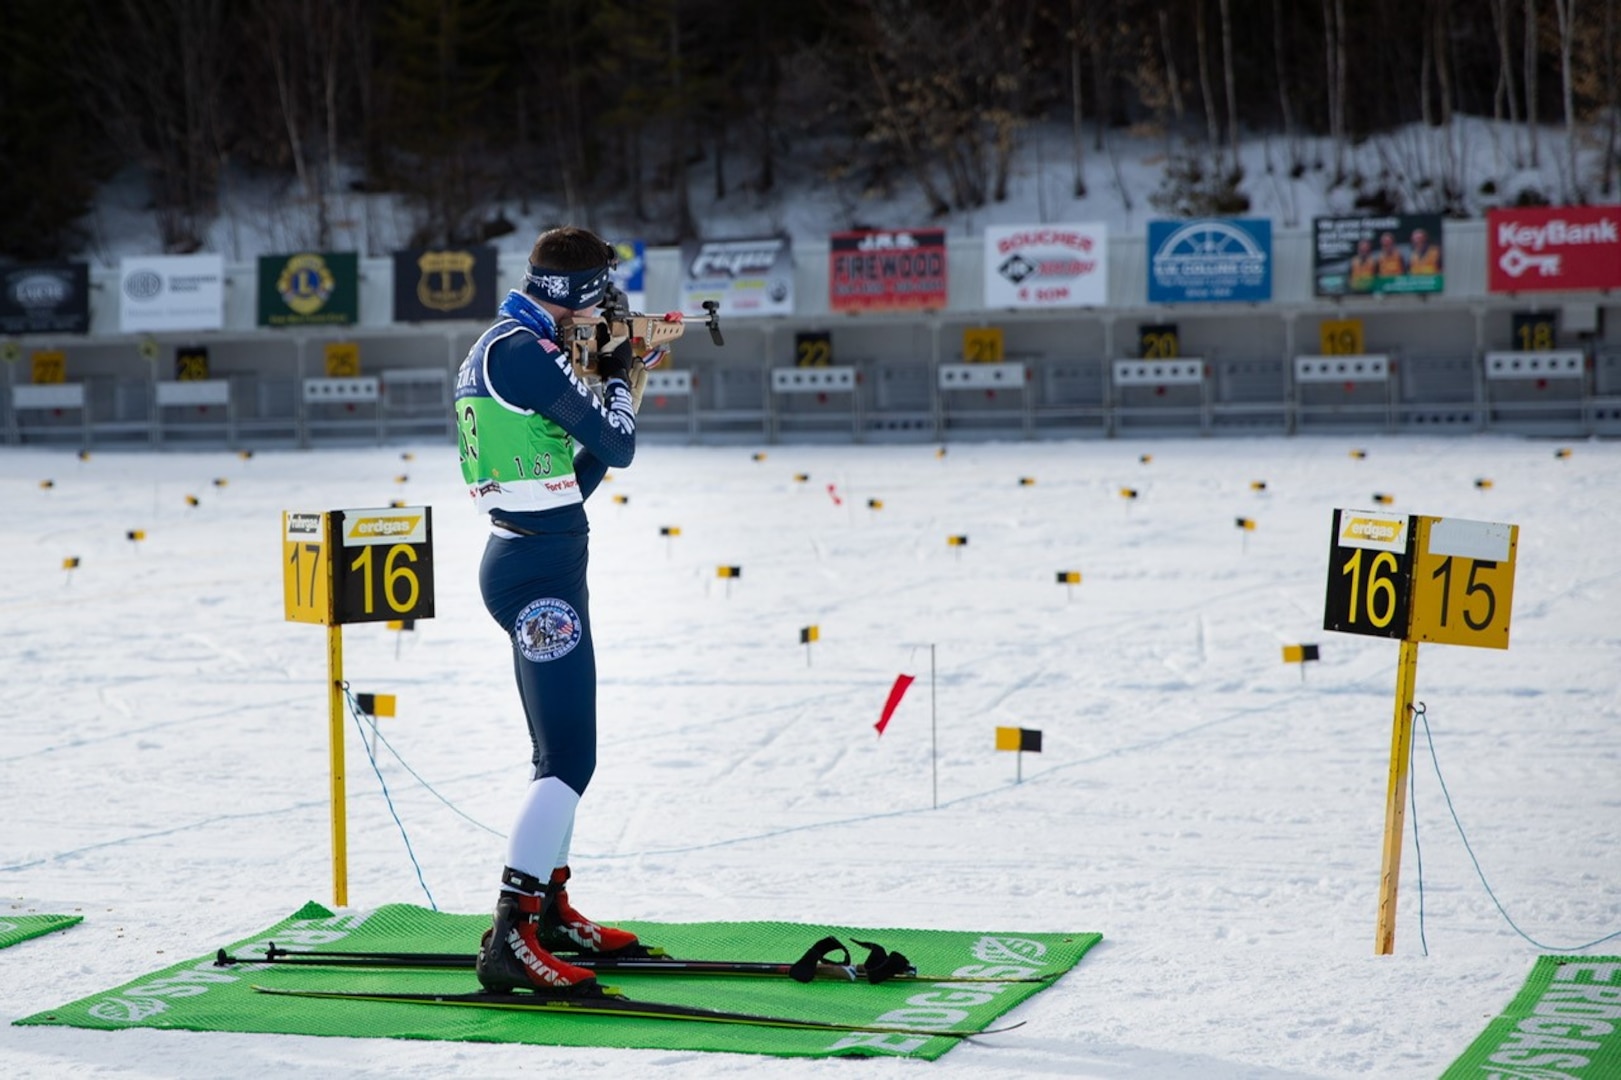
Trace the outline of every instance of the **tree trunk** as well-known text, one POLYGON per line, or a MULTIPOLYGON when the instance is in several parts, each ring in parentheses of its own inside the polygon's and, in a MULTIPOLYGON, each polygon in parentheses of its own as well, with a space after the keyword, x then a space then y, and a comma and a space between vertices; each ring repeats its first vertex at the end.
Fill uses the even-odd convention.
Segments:
MULTIPOLYGON (((1299 144, 1296 134, 1286 61, 1286 37, 1284 29, 1282 0, 1272 0, 1275 62, 1275 76, 1277 83, 1281 118, 1288 150, 1290 171, 1292 175, 1301 165, 1299 144)), ((1161 9, 1160 16, 1162 32, 1166 21, 1165 14, 1161 9)))
POLYGON ((1553 0, 1558 28, 1561 65, 1561 87, 1566 134, 1568 179, 1567 184, 1567 200, 1580 203, 1584 200, 1577 159, 1577 134, 1572 81, 1572 58, 1576 0, 1553 0))
POLYGON ((1421 15, 1421 44, 1419 81, 1420 97, 1420 113, 1422 124, 1427 128, 1435 126, 1435 122, 1432 95, 1433 58, 1435 49, 1433 12, 1434 0, 1425 0, 1424 9, 1421 15))
POLYGON ((1450 61, 1451 31, 1450 0, 1437 0, 1434 33, 1436 78, 1439 92, 1440 121, 1443 126, 1449 126, 1453 117, 1453 106, 1452 66, 1450 61))
POLYGON ((1529 167, 1536 168, 1540 163, 1538 125, 1539 115, 1537 66, 1539 49, 1538 42, 1536 6, 1535 0, 1525 0, 1524 11, 1525 20, 1524 67, 1526 94, 1526 119, 1529 144, 1529 167))
POLYGON ((1084 133, 1080 29, 1081 25, 1080 8, 1081 0, 1071 0, 1070 9, 1071 13, 1069 38, 1070 42, 1072 117, 1072 154, 1073 172, 1072 193, 1074 198, 1084 198, 1088 194, 1084 173, 1084 133))
POLYGON ((1615 0, 1605 0, 1603 37, 1605 54, 1605 78, 1608 89, 1607 133, 1602 175, 1602 192, 1608 198, 1614 190, 1615 170, 1618 140, 1618 126, 1621 122, 1621 87, 1617 86, 1615 0))
POLYGON ((1206 20, 1206 0, 1193 0, 1195 19, 1195 33, 1199 78, 1207 128, 1207 140, 1213 152, 1220 147, 1220 132, 1209 62, 1209 50, 1206 20))
POLYGON ((1172 46, 1169 12, 1163 7, 1159 7, 1157 12, 1162 52, 1166 69, 1166 79, 1176 126, 1180 128, 1186 112, 1174 50, 1172 46))
POLYGON ((1344 107, 1337 67, 1339 55, 1338 36, 1334 0, 1322 0, 1325 53, 1325 87, 1329 129, 1333 158, 1333 176, 1336 181, 1343 179, 1344 107))
POLYGON ((1232 169, 1235 173, 1240 169, 1238 111, 1236 91, 1236 77, 1234 65, 1231 8, 1231 0, 1220 0, 1220 10, 1222 45, 1222 55, 1228 125, 1228 134, 1232 169))
POLYGON ((1106 127, 1111 101, 1108 91, 1108 82, 1112 69, 1107 60, 1108 51, 1105 47, 1105 28, 1110 25, 1109 18, 1098 15, 1101 4, 1094 0, 1087 5, 1088 17, 1088 33, 1093 73, 1095 106, 1094 150, 1101 153, 1106 147, 1106 127))

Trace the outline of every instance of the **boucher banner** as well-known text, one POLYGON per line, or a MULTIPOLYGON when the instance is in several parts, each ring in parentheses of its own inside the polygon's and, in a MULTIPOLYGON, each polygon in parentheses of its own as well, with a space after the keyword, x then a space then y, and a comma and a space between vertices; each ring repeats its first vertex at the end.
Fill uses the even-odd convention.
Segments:
POLYGON ((0 333, 9 334, 87 333, 89 325, 88 286, 88 264, 75 262, 15 266, 0 272, 0 333))
POLYGON ((1073 225, 992 226, 985 229, 985 306, 989 308, 1049 308, 1102 305, 1107 301, 1107 226, 1099 222, 1073 225))
POLYGON ((223 327, 224 274, 222 257, 216 253, 179 256, 135 256, 122 258, 120 268, 120 328, 123 333, 177 330, 217 330, 223 327))
POLYGON ((1621 206, 1590 206, 1490 210, 1487 215, 1488 251, 1488 291, 1498 293, 1582 290, 1606 290, 1621 287, 1621 206))
POLYGON ((682 243, 681 305, 684 311, 697 311, 705 301, 717 301, 721 315, 763 316, 792 314, 794 309, 794 268, 791 241, 786 235, 731 240, 689 241, 682 243))
POLYGON ((258 262, 258 325, 272 327, 331 325, 354 325, 358 320, 358 257, 355 252, 300 253, 260 256, 258 262))
POLYGON ((1150 221, 1149 226, 1148 302, 1157 303, 1198 302, 1263 302, 1272 299, 1272 244, 1270 220, 1207 218, 1184 221, 1150 221))
POLYGON ((646 268, 645 243, 641 240, 615 242, 613 246, 618 260, 612 272, 613 283, 626 297, 625 302, 632 311, 644 311, 646 302, 646 268))
POLYGON ((1439 214, 1327 217, 1313 219, 1315 295, 1336 296, 1366 294, 1441 293, 1444 283, 1441 246, 1442 220, 1439 214))
POLYGON ((407 250, 394 252, 394 321, 403 323, 454 320, 486 320, 494 316, 499 298, 497 294, 497 251, 491 246, 407 250))
POLYGON ((833 234, 830 238, 829 279, 829 306, 832 311, 873 312, 939 309, 946 307, 948 292, 948 256, 945 231, 939 227, 909 230, 861 230, 833 234))

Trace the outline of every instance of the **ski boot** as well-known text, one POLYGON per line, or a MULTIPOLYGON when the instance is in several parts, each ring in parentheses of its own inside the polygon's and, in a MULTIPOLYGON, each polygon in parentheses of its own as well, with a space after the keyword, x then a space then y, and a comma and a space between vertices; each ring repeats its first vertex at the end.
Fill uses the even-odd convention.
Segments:
POLYGON ((557 958, 541 942, 539 934, 549 902, 545 887, 535 877, 507 868, 502 880, 525 891, 501 891, 495 910, 492 927, 483 934, 476 962, 476 976, 486 991, 500 993, 526 989, 545 996, 599 996, 603 993, 593 972, 557 958))
POLYGON ((570 875, 569 866, 553 869, 548 889, 550 901, 543 913, 539 939, 546 948, 558 951, 607 956, 629 957, 650 955, 648 950, 640 944, 635 934, 613 927, 598 924, 579 913, 570 903, 566 888, 570 875))

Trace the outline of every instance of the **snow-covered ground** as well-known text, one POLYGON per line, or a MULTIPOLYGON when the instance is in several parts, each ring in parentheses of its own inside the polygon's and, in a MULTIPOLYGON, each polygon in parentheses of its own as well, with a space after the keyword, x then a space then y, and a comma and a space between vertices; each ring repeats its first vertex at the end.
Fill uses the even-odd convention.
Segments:
MULTIPOLYGON (((977 930, 1101 931, 1105 940, 1067 977, 1017 1011, 1025 1028, 954 1049, 938 1063, 830 1061, 305 1037, 0 1026, 0 1072, 13 1077, 551 1076, 792 1077, 1004 1076, 1228 1080, 1436 1077, 1511 999, 1536 958, 1621 932, 1621 637, 1620 446, 1491 437, 1116 441, 869 448, 695 448, 649 445, 593 499, 592 587, 601 674, 602 762, 574 837, 575 900, 599 918, 756 919, 977 930), (1520 525, 1510 650, 1423 645, 1417 683, 1451 801, 1496 898, 1482 884, 1453 822, 1420 727, 1414 773, 1419 850, 1407 833, 1395 956, 1373 954, 1397 644, 1322 630, 1331 510, 1367 506, 1375 490, 1395 495, 1394 510, 1520 525), (1042 729, 1040 756, 995 752, 997 725, 1042 729), (897 673, 919 676, 882 738, 872 728, 897 673), (1305 669, 1281 662, 1281 645, 1320 643, 1323 660, 1305 669), (798 631, 820 626, 809 658, 798 631)), ((461 492, 453 449, 439 445, 269 454, 0 451, 0 556, 10 571, 0 588, 0 913, 82 912, 81 926, 0 952, 0 1019, 10 1020, 111 987, 256 932, 312 900, 331 902, 324 633, 283 619, 280 512, 382 507, 397 498, 434 507, 438 616, 404 637, 375 624, 345 629, 345 673, 354 689, 398 696, 383 733, 431 792, 385 752, 379 761, 433 901, 447 912, 487 911, 529 755, 504 638, 481 608, 474 580, 484 532, 461 492)), ((349 906, 428 901, 352 726, 348 733, 349 906)), ((1588 953, 1621 954, 1619 937, 1588 953)))

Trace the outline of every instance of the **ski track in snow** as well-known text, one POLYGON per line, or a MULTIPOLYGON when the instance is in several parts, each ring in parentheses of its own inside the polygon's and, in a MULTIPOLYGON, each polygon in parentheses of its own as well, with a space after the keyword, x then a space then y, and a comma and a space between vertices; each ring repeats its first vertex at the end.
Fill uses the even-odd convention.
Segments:
MULTIPOLYGON (((1621 931, 1621 722, 1620 572, 1621 443, 1577 442, 1565 461, 1548 441, 1483 436, 1099 441, 876 447, 705 448, 649 444, 591 502, 601 761, 575 834, 576 899, 599 918, 789 920, 813 923, 1103 933, 1073 973, 1017 1011, 1022 1029, 954 1048, 930 1075, 1232 1080, 1436 1077, 1511 999, 1536 957, 1621 931), (1365 508, 1376 490, 1396 493, 1395 511, 1520 524, 1511 649, 1422 646, 1412 778, 1419 846, 1407 834, 1395 956, 1372 954, 1397 644, 1320 629, 1332 509, 1365 508), (1044 752, 1015 757, 992 749, 994 726, 1041 728, 1044 752), (918 678, 881 739, 872 729, 890 683, 902 671, 918 678), (1515 933, 1484 888, 1450 817, 1455 810, 1501 905, 1541 948, 1515 933), (1281 646, 1319 642, 1323 660, 1304 669, 1279 662, 1281 646), (1453 803, 1449 811, 1431 762, 1430 737, 1453 803), (798 629, 821 627, 808 655, 798 629), (717 565, 745 567, 728 586, 717 565)), ((475 593, 484 531, 461 491, 452 447, 415 445, 409 483, 396 484, 401 447, 259 453, 247 462, 222 452, 0 451, 0 492, 13 510, 1 532, 0 639, 8 692, 0 717, 0 893, 11 911, 82 912, 84 925, 4 951, 6 1019, 105 989, 254 932, 331 892, 324 645, 320 628, 282 620, 280 512, 385 506, 394 498, 434 506, 437 617, 400 636, 375 625, 345 627, 345 675, 354 690, 398 695, 381 732, 431 792, 380 745, 377 758, 433 897, 445 911, 487 911, 529 758, 505 643, 475 593)), ((118 1034, 4 1026, 0 1054, 7 1076, 216 1077, 468 1075, 906 1077, 917 1064, 136 1030, 118 1034)), ((350 903, 426 902, 352 721, 346 719, 350 903)))

